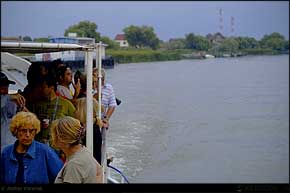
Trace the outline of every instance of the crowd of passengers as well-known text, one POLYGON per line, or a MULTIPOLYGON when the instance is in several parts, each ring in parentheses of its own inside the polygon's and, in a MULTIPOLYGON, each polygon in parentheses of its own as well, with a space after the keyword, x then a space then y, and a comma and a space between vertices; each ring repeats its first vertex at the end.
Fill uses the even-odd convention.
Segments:
POLYGON ((102 81, 101 106, 102 118, 97 117, 98 107, 98 69, 94 67, 93 74, 93 115, 93 151, 91 154, 86 147, 86 95, 87 91, 86 86, 86 74, 79 71, 73 73, 70 67, 63 64, 62 60, 56 60, 49 63, 44 63, 36 62, 31 64, 28 70, 27 75, 28 84, 23 91, 16 94, 8 94, 9 85, 16 83, 8 79, 5 73, 1 72, 0 90, 1 92, 1 153, 0 184, 38 184, 61 183, 102 183, 101 149, 102 139, 100 128, 109 129, 109 121, 117 105, 116 99, 112 85, 105 81, 105 72, 102 68, 102 81))

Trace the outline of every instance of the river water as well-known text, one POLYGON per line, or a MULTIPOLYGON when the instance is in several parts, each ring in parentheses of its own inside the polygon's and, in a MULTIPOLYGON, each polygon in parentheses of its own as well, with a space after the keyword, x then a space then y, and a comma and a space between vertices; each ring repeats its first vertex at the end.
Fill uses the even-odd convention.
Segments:
MULTIPOLYGON (((222 58, 202 60, 190 60, 116 65, 114 69, 107 70, 107 81, 113 84, 116 95, 123 101, 113 115, 107 137, 108 153, 115 157, 112 165, 122 170, 131 183, 289 183, 289 55, 281 55, 279 56, 258 56, 234 58, 222 58)), ((13 74, 20 82, 27 83, 26 78, 17 72, 13 74)), ((12 89, 18 90, 19 85, 12 85, 12 89)), ((113 172, 113 176, 117 177, 113 172)))
POLYGON ((234 58, 222 58, 202 60, 189 60, 116 65, 114 69, 107 70, 107 80, 113 85, 117 97, 122 100, 122 104, 118 106, 111 120, 111 127, 108 132, 107 138, 108 152, 115 157, 112 165, 122 170, 131 183, 289 183, 289 54, 280 56, 258 56, 234 58))

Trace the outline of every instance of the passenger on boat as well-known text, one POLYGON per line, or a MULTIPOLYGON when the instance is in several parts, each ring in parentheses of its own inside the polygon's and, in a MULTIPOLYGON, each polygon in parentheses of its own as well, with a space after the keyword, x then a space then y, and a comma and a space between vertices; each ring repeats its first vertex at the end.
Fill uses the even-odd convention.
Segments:
POLYGON ((35 135, 40 131, 40 122, 34 113, 27 112, 18 112, 12 119, 10 127, 10 132, 18 139, 15 143, 5 147, 1 153, 1 183, 6 184, 44 184, 53 183, 55 178, 62 167, 63 166, 62 162, 52 148, 44 144, 38 142, 34 140, 35 135))
POLYGON ((2 72, 0 72, 0 86, 1 106, 1 151, 4 147, 4 146, 8 145, 14 142, 15 138, 10 134, 9 130, 9 126, 11 118, 18 112, 16 111, 27 111, 26 107, 25 106, 25 98, 19 94, 8 95, 9 84, 15 84, 15 82, 8 79, 6 75, 2 72))
POLYGON ((66 116, 66 117, 53 121, 51 129, 52 139, 52 145, 56 147, 61 149, 65 154, 66 158, 66 163, 58 174, 55 180, 55 183, 102 183, 103 176, 102 175, 102 166, 99 164, 86 147, 81 144, 81 139, 84 134, 84 128, 81 126, 80 121, 72 117, 66 116))
POLYGON ((39 83, 42 77, 48 74, 48 63, 40 62, 34 62, 29 66, 27 74, 27 79, 28 83, 21 94, 25 97, 27 106, 29 106, 30 103, 34 103, 40 100, 41 100, 41 95, 39 95, 39 94, 41 90, 41 86, 39 83))
MULTIPOLYGON (((101 71, 102 79, 101 77, 102 82, 101 83, 102 87, 101 92, 102 90, 101 97, 101 102, 105 109, 104 113, 102 113, 102 120, 104 124, 103 127, 108 129, 109 127, 109 120, 115 110, 116 105, 117 107, 116 98, 114 92, 113 86, 105 81, 105 75, 106 77, 105 71, 102 67, 101 71)), ((98 68, 94 68, 93 71, 93 82, 94 96, 98 101, 98 68)))
POLYGON ((31 112, 35 113, 37 116, 41 121, 41 130, 39 134, 38 135, 37 134, 35 139, 43 143, 45 143, 49 144, 50 132, 50 131, 49 127, 51 122, 56 119, 61 118, 65 116, 73 116, 75 111, 75 108, 73 104, 68 100, 61 97, 57 96, 55 92, 56 90, 56 81, 54 77, 52 75, 48 74, 43 77, 42 78, 39 82, 41 86, 40 93, 38 93, 42 96, 42 100, 36 102, 29 105, 28 108, 31 112))
POLYGON ((54 74, 56 76, 57 74, 58 68, 62 66, 65 66, 64 62, 60 59, 55 59, 57 60, 53 60, 49 66, 48 70, 50 74, 54 74))
POLYGON ((57 84, 58 82, 57 89, 57 93, 61 94, 59 95, 69 100, 73 103, 74 103, 78 96, 80 91, 80 83, 78 79, 76 82, 76 84, 73 83, 72 78, 73 77, 72 70, 67 66, 59 66, 57 70, 57 84), (73 90, 69 87, 72 85, 73 86, 73 90))
MULTIPOLYGON (((80 80, 81 88, 79 96, 75 103, 76 110, 75 113, 74 117, 81 121, 82 126, 86 129, 86 75, 81 73, 80 71, 77 71, 74 76, 75 79, 79 79, 80 80)), ((94 97, 93 100, 93 116, 94 114, 93 121, 94 119, 93 128, 93 155, 96 160, 101 164, 101 156, 102 136, 100 131, 100 127, 101 129, 103 125, 102 119, 97 118, 98 106, 98 102, 94 97)), ((83 143, 85 146, 86 144, 86 139, 84 136, 83 143)), ((104 108, 102 107, 101 111, 103 112, 104 108)))

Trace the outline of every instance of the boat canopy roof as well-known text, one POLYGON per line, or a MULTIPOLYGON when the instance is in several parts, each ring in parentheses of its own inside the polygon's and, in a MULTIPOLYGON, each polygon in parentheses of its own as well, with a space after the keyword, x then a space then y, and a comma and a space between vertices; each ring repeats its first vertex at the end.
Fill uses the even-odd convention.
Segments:
POLYGON ((59 43, 45 43, 25 42, 11 42, 1 41, 1 52, 20 53, 26 53, 24 52, 33 53, 34 53, 55 52, 73 50, 85 51, 90 49, 94 49, 94 47, 93 46, 85 45, 87 46, 75 44, 59 43))

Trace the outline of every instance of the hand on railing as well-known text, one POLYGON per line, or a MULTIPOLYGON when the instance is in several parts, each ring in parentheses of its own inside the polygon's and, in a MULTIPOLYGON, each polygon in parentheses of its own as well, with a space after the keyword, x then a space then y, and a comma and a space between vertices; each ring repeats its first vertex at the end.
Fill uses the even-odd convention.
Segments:
POLYGON ((109 121, 107 117, 106 119, 106 115, 102 120, 103 124, 103 128, 104 128, 108 129, 109 127, 109 121))

